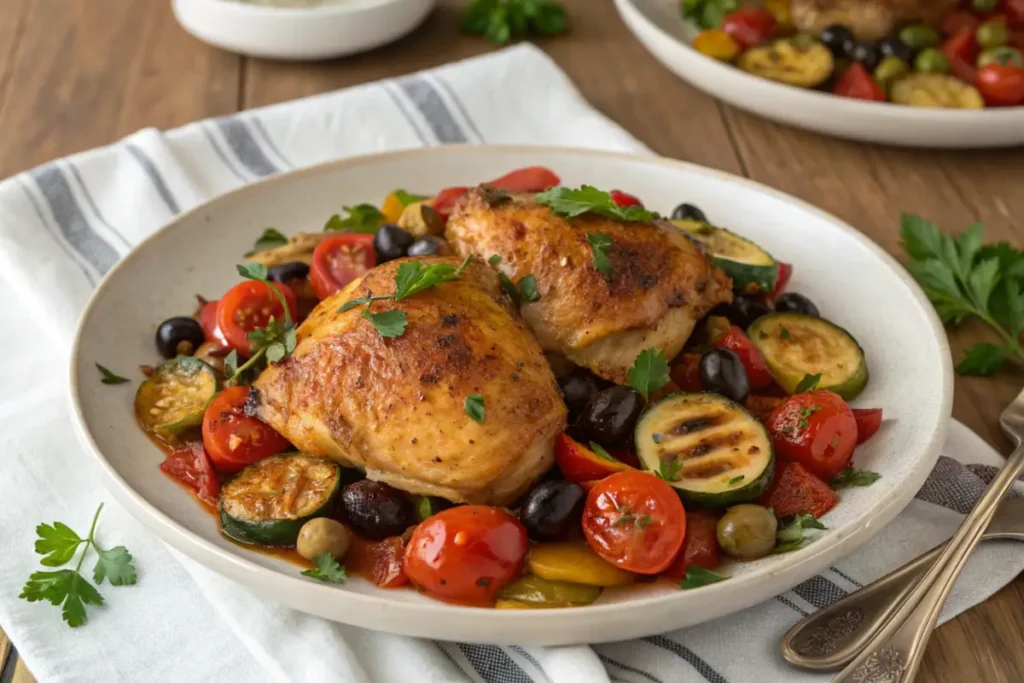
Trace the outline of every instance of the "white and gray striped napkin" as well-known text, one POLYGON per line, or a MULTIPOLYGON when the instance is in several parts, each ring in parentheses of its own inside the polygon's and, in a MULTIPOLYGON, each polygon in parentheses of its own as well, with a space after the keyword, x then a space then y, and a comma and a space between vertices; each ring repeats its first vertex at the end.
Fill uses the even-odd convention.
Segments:
MULTIPOLYGON (((9 318, 0 337, 0 377, 5 390, 0 401, 0 495, 5 511, 0 517, 0 622, 40 682, 63 681, 340 681, 346 683, 628 683, 823 681, 826 677, 791 672, 777 654, 778 637, 799 618, 862 586, 949 536, 981 491, 1000 458, 967 429, 953 422, 942 459, 920 494, 904 513, 863 550, 785 594, 745 612, 678 632, 596 647, 530 648, 441 643, 376 633, 324 621, 271 604, 168 549, 115 505, 107 504, 99 529, 105 544, 125 543, 135 556, 142 580, 135 588, 103 588, 106 606, 92 609, 87 627, 69 631, 51 606, 17 599, 21 585, 38 563, 32 549, 32 530, 38 522, 58 519, 80 527, 106 495, 72 435, 65 397, 65 361, 78 314, 95 283, 131 247, 181 212, 213 196, 270 175, 345 156, 397 148, 460 143, 552 144, 644 152, 643 146, 588 105, 561 71, 533 46, 522 46, 427 72, 161 132, 146 129, 114 145, 55 161, 2 182, 0 197, 0 308, 9 318)), ((989 544, 975 554, 942 615, 945 620, 987 597, 1024 568, 1024 552, 1011 544, 989 544)))

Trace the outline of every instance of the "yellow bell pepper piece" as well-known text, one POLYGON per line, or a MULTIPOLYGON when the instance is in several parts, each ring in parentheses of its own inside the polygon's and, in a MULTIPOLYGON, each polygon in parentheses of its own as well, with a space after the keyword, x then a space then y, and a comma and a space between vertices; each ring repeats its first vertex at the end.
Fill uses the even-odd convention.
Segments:
POLYGON ((394 223, 399 220, 405 207, 399 199, 394 193, 388 194, 383 203, 381 209, 382 214, 385 216, 386 222, 394 223))
POLYGON ((497 609, 536 609, 543 608, 546 606, 541 604, 533 605, 515 600, 498 599, 494 606, 497 609))
POLYGON ((528 560, 528 568, 530 572, 544 579, 605 587, 625 585, 633 582, 636 576, 605 561, 587 545, 571 543, 537 544, 531 548, 528 560))
POLYGON ((740 47, 735 40, 721 29, 707 29, 699 33, 694 40, 693 47, 699 52, 714 59, 722 61, 731 61, 739 55, 740 47))

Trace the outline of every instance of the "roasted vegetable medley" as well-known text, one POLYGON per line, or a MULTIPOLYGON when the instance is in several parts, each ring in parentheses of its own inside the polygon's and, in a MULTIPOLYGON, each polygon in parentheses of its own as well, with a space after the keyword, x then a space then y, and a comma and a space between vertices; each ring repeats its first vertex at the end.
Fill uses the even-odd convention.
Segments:
MULTIPOLYGON (((342 458, 301 452, 264 411, 260 376, 278 371, 301 356, 318 353, 306 345, 318 316, 351 314, 354 325, 399 354, 404 337, 424 318, 372 305, 451 287, 472 267, 494 279, 493 295, 516 316, 550 295, 543 283, 495 278, 501 257, 474 264, 468 254, 457 269, 436 258, 459 248, 445 233, 474 190, 450 187, 431 197, 395 190, 379 207, 364 203, 328 220, 324 231, 287 237, 269 228, 237 269, 244 279, 214 301, 201 300, 193 316, 174 316, 158 326, 154 342, 164 362, 148 369, 134 400, 137 420, 167 454, 161 468, 216 512, 222 532, 239 543, 291 551, 310 579, 339 584, 353 573, 387 589, 410 584, 432 597, 455 603, 513 609, 571 607, 593 604, 605 590, 664 576, 686 590, 727 579, 729 564, 800 549, 826 526, 819 520, 839 502, 838 488, 872 484, 879 475, 852 467, 855 448, 880 429, 881 409, 854 409, 849 404, 868 383, 868 361, 854 337, 803 294, 786 290, 794 268, 742 236, 712 222, 698 206, 683 202, 666 218, 649 211, 632 194, 588 188, 561 194, 558 177, 546 168, 527 168, 485 184, 485 197, 499 207, 526 197, 544 219, 584 225, 602 216, 666 232, 725 285, 724 300, 700 319, 679 354, 645 348, 620 384, 554 355, 543 369, 559 406, 559 430, 544 442, 544 468, 504 505, 449 500, 420 492, 411 477, 380 482, 342 458), (393 259, 402 264, 396 296, 380 289, 357 300, 350 286, 393 259)), ((740 58, 770 68, 795 55, 814 56, 792 79, 807 84, 824 77, 833 54, 819 43, 777 43, 778 60, 750 50, 740 58)), ((466 452, 475 457, 471 430, 502 419, 497 407, 477 394, 464 396, 466 452)), ((598 288, 615 287, 616 244, 586 237, 598 288)), ((435 469, 454 454, 439 451, 425 461, 435 469)), ((433 312, 449 330, 460 324, 455 315, 433 312)), ((321 429, 307 412, 301 434, 321 429)), ((457 347, 458 337, 438 338, 439 347, 457 347)))
POLYGON ((821 90, 856 99, 922 107, 973 109, 1024 105, 1024 0, 767 0, 682 0, 682 16, 701 29, 692 42, 695 49, 708 57, 733 64, 751 74, 796 87, 821 90))

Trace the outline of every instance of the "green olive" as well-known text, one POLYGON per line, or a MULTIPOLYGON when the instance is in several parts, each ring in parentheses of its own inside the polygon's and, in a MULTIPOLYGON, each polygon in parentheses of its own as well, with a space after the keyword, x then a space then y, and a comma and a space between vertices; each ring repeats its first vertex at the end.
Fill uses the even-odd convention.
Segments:
POLYGON ((753 560, 761 558, 772 552, 776 542, 777 521, 773 513, 763 506, 752 504, 742 504, 730 507, 717 524, 717 535, 719 546, 729 555, 740 560, 753 560))
POLYGON ((980 13, 986 13, 994 11, 999 4, 999 0, 972 0, 971 6, 974 11, 980 13))
POLYGON ((1006 24, 1004 20, 995 20, 983 23, 976 29, 976 38, 979 45, 983 48, 992 48, 1004 46, 1009 42, 1009 35, 1006 24))
POLYGON ((301 527, 296 543, 296 548, 299 554, 306 559, 311 561, 324 552, 329 552, 337 561, 343 559, 349 548, 349 534, 344 525, 332 519, 324 517, 310 520, 301 527))
POLYGON ((1024 67, 1024 56, 1019 49, 1003 46, 1005 47, 990 48, 983 51, 976 62, 979 69, 989 65, 994 64, 1010 66, 1024 67))
POLYGON ((939 34, 933 27, 921 24, 904 27, 898 34, 900 41, 915 50, 919 50, 931 47, 937 47, 941 41, 939 34))
POLYGON ((546 579, 533 575, 525 575, 503 588, 500 593, 501 599, 512 600, 533 605, 549 607, 563 607, 587 605, 592 603, 601 595, 602 587, 546 579))
POLYGON ((948 58, 940 51, 934 48, 928 48, 921 51, 915 59, 914 64, 915 70, 922 73, 947 73, 950 69, 950 64, 948 58))
POLYGON ((876 81, 887 91, 895 81, 910 73, 912 69, 906 62, 899 58, 890 56, 883 59, 876 68, 873 75, 876 81))

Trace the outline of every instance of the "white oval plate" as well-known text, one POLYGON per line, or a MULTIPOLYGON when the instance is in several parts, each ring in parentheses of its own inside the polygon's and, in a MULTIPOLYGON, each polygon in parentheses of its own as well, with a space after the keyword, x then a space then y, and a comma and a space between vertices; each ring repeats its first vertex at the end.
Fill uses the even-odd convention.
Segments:
POLYGON ((173 0, 173 10, 176 18, 184 29, 198 39, 224 49, 255 57, 289 60, 315 60, 333 58, 362 52, 394 41, 410 32, 422 22, 436 4, 436 0, 349 0, 345 2, 315 7, 289 8, 249 4, 235 0, 173 0))
POLYGON ((752 182, 698 166, 657 158, 564 149, 463 146, 398 152, 350 159, 280 176, 231 192, 182 216, 138 246, 105 276, 82 316, 71 360, 71 399, 80 441, 99 463, 111 492, 130 512, 173 547, 260 594, 291 607, 345 623, 402 634, 472 642, 555 645, 628 639, 699 623, 759 603, 802 582, 867 541, 908 503, 935 463, 951 413, 952 371, 945 335, 927 300, 901 267, 870 240, 837 219, 791 197, 752 182), (268 224, 289 233, 318 227, 342 205, 379 201, 396 186, 427 193, 445 186, 470 185, 518 167, 545 164, 560 174, 565 184, 617 188, 639 195, 654 211, 669 212, 680 201, 696 202, 715 221, 731 227, 796 266, 792 289, 811 296, 826 316, 853 332, 866 351, 872 378, 856 405, 883 408, 887 419, 880 433, 857 452, 856 465, 881 472, 881 480, 869 488, 843 490, 840 504, 823 519, 830 529, 802 551, 729 567, 729 580, 694 591, 681 591, 669 582, 607 591, 595 606, 541 611, 496 610, 453 606, 425 598, 412 590, 381 590, 358 578, 336 587, 303 578, 295 565, 244 549, 220 536, 215 520, 157 469, 164 455, 145 437, 133 419, 133 388, 101 385, 94 361, 123 372, 158 359, 152 340, 154 328, 164 318, 192 311, 197 293, 215 297, 237 281, 234 265, 268 224))
POLYGON ((735 67, 706 57, 690 47, 698 29, 681 18, 678 0, 614 0, 628 28, 653 55, 673 72, 696 87, 739 108, 779 122, 828 135, 863 141, 910 147, 955 148, 1009 147, 1024 144, 1024 106, 978 110, 931 109, 856 100, 789 86, 751 75, 735 67))

